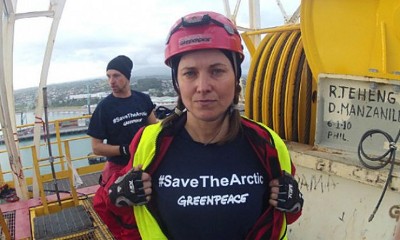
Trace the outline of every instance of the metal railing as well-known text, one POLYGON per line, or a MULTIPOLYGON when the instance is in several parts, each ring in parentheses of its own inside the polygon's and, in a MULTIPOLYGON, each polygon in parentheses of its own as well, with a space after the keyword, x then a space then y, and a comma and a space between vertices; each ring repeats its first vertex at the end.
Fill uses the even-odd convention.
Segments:
MULTIPOLYGON (((66 159, 70 159, 73 167, 77 168, 90 165, 88 159, 92 157, 98 156, 91 154, 91 149, 90 138, 86 132, 91 115, 84 115, 82 116, 49 121, 49 129, 51 133, 51 139, 50 144, 54 151, 54 161, 57 171, 62 172, 69 168, 66 159)), ((38 165, 39 172, 43 179, 46 179, 46 174, 50 175, 50 168, 49 157, 45 148, 47 144, 45 140, 45 133, 42 129, 39 151, 36 151, 36 147, 33 143, 33 133, 34 123, 17 126, 19 142, 19 148, 24 175, 28 185, 32 185, 35 174, 34 164, 38 165)), ((12 177, 13 173, 8 162, 8 152, 3 144, 4 149, 0 148, 0 182, 6 182, 13 186, 12 177)))

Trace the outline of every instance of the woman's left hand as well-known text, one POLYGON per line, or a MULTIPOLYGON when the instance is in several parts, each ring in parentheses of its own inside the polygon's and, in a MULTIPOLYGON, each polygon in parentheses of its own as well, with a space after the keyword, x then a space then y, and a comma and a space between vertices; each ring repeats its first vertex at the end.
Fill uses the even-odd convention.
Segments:
POLYGON ((299 190, 297 181, 293 177, 293 176, 289 174, 284 171, 282 176, 280 178, 271 180, 269 184, 270 188, 270 196, 269 203, 276 208, 281 211, 287 212, 294 213, 301 211, 304 202, 302 193, 299 190))

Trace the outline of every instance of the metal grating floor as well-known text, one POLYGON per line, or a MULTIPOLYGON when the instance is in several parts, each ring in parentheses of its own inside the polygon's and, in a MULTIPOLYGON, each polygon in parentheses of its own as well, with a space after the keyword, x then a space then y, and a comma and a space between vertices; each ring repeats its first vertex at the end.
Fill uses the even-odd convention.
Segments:
MULTIPOLYGON (((92 197, 91 197, 84 201, 83 200, 83 204, 88 212, 90 213, 95 226, 94 237, 89 239, 100 239, 111 240, 115 239, 111 233, 108 228, 100 218, 95 212, 93 206, 92 197)), ((86 238, 79 238, 79 240, 86 240, 86 238)))
POLYGON ((93 224, 89 216, 89 214, 82 205, 67 208, 55 213, 41 216, 34 218, 34 231, 35 239, 41 239, 45 240, 50 239, 66 236, 73 234, 82 234, 85 232, 93 232, 93 224))
MULTIPOLYGON (((87 213, 89 217, 91 224, 83 230, 79 232, 75 233, 69 232, 68 236, 52 236, 46 239, 71 240, 81 240, 104 239, 108 239, 113 240, 114 238, 111 233, 103 222, 100 218, 95 212, 93 208, 92 197, 91 197, 81 199, 79 207, 80 206, 84 208, 82 211, 87 213)), ((11 237, 12 240, 16 239, 15 238, 15 229, 17 229, 15 215, 16 215, 15 211, 11 211, 7 212, 3 212, 4 217, 8 226, 11 237)), ((82 175, 81 177, 84 183, 77 189, 89 186, 93 186, 98 184, 98 180, 101 173, 102 172, 92 173, 93 174, 82 175)), ((70 191, 68 179, 61 179, 57 180, 57 184, 60 191, 70 191)), ((54 194, 54 186, 53 182, 48 182, 44 185, 45 189, 51 189, 45 194, 54 194)), ((1 231, 0 239, 5 239, 4 235, 1 231)), ((33 238, 33 235, 31 239, 40 239, 38 238, 33 238)), ((36 226, 32 226, 33 229, 36 226)))
MULTIPOLYGON (((95 239, 108 240, 113 240, 114 238, 111 233, 103 222, 100 218, 95 212, 93 208, 92 197, 90 197, 81 201, 81 205, 78 205, 81 207, 82 211, 87 213, 91 221, 91 225, 85 229, 81 231, 76 233, 72 233, 72 232, 67 235, 63 236, 59 236, 56 238, 52 238, 50 239, 65 240, 91 240, 95 239)), ((39 238, 34 238, 37 239, 39 238)))
MULTIPOLYGON (((77 189, 92 186, 98 185, 98 181, 101 174, 101 172, 97 172, 95 173, 88 174, 82 175, 80 176, 83 182, 84 183, 77 188, 77 189)), ((69 180, 67 179, 57 179, 57 186, 59 191, 62 192, 70 192, 70 187, 69 180)), ((55 189, 53 180, 48 182, 44 182, 43 184, 44 190, 46 195, 51 195, 55 193, 55 189)), ((30 191, 32 190, 32 186, 27 186, 30 191)))
MULTIPOLYGON (((11 239, 14 240, 15 238, 15 211, 11 211, 7 212, 3 212, 3 215, 8 227, 9 232, 11 236, 11 239)), ((1 239, 5 239, 5 237, 3 231, 1 231, 1 239)), ((0 228, 1 230, 1 226, 0 228)))
MULTIPOLYGON (((92 201, 92 197, 89 198, 81 201, 82 205, 89 215, 92 222, 92 225, 85 231, 78 233, 74 233, 76 234, 71 233, 67 236, 59 237, 55 239, 62 240, 91 240, 95 239, 108 240, 115 240, 111 233, 107 227, 100 218, 95 212, 93 208, 92 201)), ((9 229, 10 234, 12 240, 16 239, 15 238, 16 221, 15 220, 15 211, 11 211, 9 212, 4 212, 3 214, 9 229)), ((0 239, 5 239, 3 232, 1 232, 0 239)))

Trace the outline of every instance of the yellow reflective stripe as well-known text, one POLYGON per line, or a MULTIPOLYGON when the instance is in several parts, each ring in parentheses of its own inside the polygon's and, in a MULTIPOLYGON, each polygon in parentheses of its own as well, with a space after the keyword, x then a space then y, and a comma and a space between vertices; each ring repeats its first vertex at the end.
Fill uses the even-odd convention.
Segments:
MULTIPOLYGON (((271 129, 269 127, 265 126, 273 137, 276 149, 277 149, 279 161, 280 163, 281 169, 291 174, 291 169, 292 171, 291 165, 291 161, 289 152, 287 149, 286 145, 279 135, 271 129)), ((283 215, 283 221, 281 230, 280 235, 280 240, 287 240, 287 227, 286 216, 284 212, 283 215)))
POLYGON ((282 240, 287 240, 287 230, 286 215, 287 214, 283 213, 283 221, 281 230, 279 239, 282 240))
MULTIPOLYGON (((143 132, 136 151, 134 157, 133 166, 143 165, 143 171, 147 168, 151 162, 155 154, 155 145, 156 137, 160 132, 162 128, 161 123, 157 123, 146 127, 143 132)), ((134 206, 134 213, 139 232, 143 240, 163 240, 167 239, 161 230, 157 222, 152 215, 148 210, 146 206, 134 206)))
POLYGON ((292 174, 291 169, 292 171, 291 164, 291 160, 289 152, 286 145, 282 139, 275 131, 268 127, 264 124, 260 122, 255 122, 255 121, 244 116, 241 116, 246 119, 262 126, 268 130, 268 131, 271 135, 274 141, 276 149, 277 149, 279 162, 282 170, 284 170, 289 173, 292 174))
POLYGON ((157 222, 145 206, 135 206, 134 209, 134 213, 136 221, 139 231, 140 235, 143 240, 148 240, 152 239, 156 240, 162 240, 167 239, 161 230, 157 222))
POLYGON ((143 131, 141 138, 137 147, 137 149, 134 156, 133 166, 135 167, 139 165, 143 165, 143 169, 146 169, 151 162, 154 156, 155 152, 155 146, 156 136, 158 135, 162 128, 161 127, 161 122, 155 124, 147 126, 143 131))
MULTIPOLYGON (((277 133, 268 127, 264 125, 264 126, 269 132, 273 138, 278 155, 279 162, 282 170, 283 170, 291 174, 291 169, 292 171, 291 165, 291 161, 289 151, 288 151, 285 143, 284 142, 277 133)), ((280 234, 280 240, 287 240, 287 227, 286 216, 284 212, 283 215, 283 219, 282 226, 280 234)))
MULTIPOLYGON (((290 155, 286 145, 280 136, 274 131, 270 128, 265 125, 265 124, 258 122, 256 122, 268 130, 272 137, 274 141, 276 149, 277 149, 278 157, 281 169, 289 173, 290 174, 292 174, 291 161, 290 155)), ((280 240, 287 240, 287 227, 286 216, 284 212, 283 215, 283 219, 282 226, 280 234, 280 240)), ((254 122, 254 121, 248 118, 244 117, 245 118, 249 120, 254 122)))
POLYGON ((291 165, 291 160, 289 152, 286 145, 283 140, 282 140, 278 134, 268 127, 264 125, 264 127, 266 127, 272 136, 278 153, 278 158, 280 163, 281 169, 291 174, 292 173, 291 170, 292 170, 291 165))
MULTIPOLYGON (((275 146, 277 150, 279 162, 282 170, 283 170, 291 174, 292 172, 290 155, 285 143, 284 142, 277 133, 268 127, 263 124, 262 124, 269 132, 274 140, 275 146)), ((283 219, 282 226, 279 239, 282 240, 287 240, 287 227, 286 216, 284 212, 283 215, 283 219)))

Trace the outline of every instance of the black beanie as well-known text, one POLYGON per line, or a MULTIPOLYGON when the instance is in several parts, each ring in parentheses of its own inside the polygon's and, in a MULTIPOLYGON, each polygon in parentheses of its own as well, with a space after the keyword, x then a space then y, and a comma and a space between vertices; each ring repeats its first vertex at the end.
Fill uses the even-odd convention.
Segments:
POLYGON ((130 80, 133 63, 129 57, 123 55, 119 55, 110 61, 107 66, 106 71, 110 70, 108 69, 113 69, 118 71, 122 73, 128 80, 130 80))

